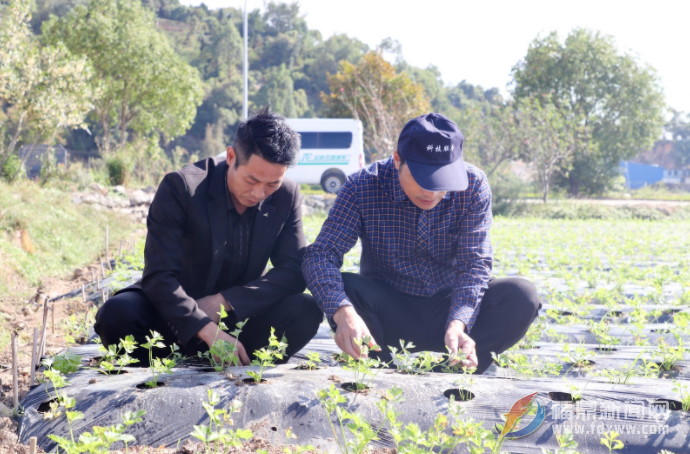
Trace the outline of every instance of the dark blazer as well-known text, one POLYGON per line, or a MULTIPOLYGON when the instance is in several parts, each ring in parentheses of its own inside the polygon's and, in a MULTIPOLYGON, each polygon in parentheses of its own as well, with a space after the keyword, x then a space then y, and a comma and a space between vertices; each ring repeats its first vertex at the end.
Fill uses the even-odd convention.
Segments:
MULTIPOLYGON (((186 345, 210 319, 199 309, 195 300, 210 295, 223 266, 227 238, 228 218, 224 177, 228 167, 224 159, 210 158, 166 175, 158 188, 147 218, 148 231, 145 248, 145 265, 142 280, 124 290, 141 289, 171 328, 181 345, 186 345)), ((301 270, 301 264, 306 245, 301 216, 301 195, 297 184, 285 179, 280 188, 259 205, 256 210, 248 263, 241 285, 221 291, 236 313, 239 321, 264 312, 289 295, 303 292, 306 286, 301 270), (264 274, 269 257, 274 268, 264 274)))

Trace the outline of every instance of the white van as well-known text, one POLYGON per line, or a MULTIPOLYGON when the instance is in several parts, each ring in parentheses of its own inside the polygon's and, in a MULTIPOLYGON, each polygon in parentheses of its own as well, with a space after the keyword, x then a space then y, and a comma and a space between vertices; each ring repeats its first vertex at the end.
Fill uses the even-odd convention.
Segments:
POLYGON ((298 184, 321 184, 323 190, 329 193, 337 193, 344 183, 347 175, 358 171, 364 167, 365 163, 363 144, 363 127, 361 121, 353 119, 286 119, 287 123, 300 134, 302 144, 298 164, 288 169, 285 176, 298 184))

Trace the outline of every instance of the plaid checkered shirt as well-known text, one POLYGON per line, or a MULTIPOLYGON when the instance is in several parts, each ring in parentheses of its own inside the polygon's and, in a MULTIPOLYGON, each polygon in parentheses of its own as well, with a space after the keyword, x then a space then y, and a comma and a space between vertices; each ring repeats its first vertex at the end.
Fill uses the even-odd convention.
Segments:
POLYGON ((437 206, 430 210, 423 210, 415 206, 408 198, 400 185, 393 159, 389 158, 349 176, 339 192, 335 202, 315 242, 308 247, 303 262, 303 272, 309 288, 329 320, 341 306, 352 305, 345 293, 340 270, 344 256, 356 243, 359 237, 362 241, 361 275, 385 282, 401 292, 417 296, 431 296, 442 290, 452 288, 452 300, 447 322, 458 320, 465 322, 468 334, 475 321, 491 273, 493 256, 489 233, 492 221, 491 206, 491 193, 486 175, 474 166, 467 164, 469 187, 464 191, 447 193, 437 206))

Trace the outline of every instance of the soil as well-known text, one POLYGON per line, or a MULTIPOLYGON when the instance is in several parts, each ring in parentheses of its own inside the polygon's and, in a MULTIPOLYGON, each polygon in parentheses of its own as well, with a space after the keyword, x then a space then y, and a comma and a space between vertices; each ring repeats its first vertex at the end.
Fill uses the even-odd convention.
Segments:
MULTIPOLYGON (((88 266, 75 270, 72 276, 62 277, 51 277, 43 279, 38 288, 19 283, 17 288, 11 294, 0 297, 0 325, 8 334, 7 344, 0 354, 0 415, 5 416, 13 407, 13 385, 11 344, 9 337, 12 331, 17 332, 18 371, 18 393, 20 402, 28 392, 29 387, 34 328, 38 328, 40 338, 45 296, 49 300, 79 288, 83 285, 91 282, 92 271, 97 278, 101 274, 100 263, 97 259, 88 266), (20 295, 32 295, 29 299, 20 295)), ((93 308, 84 304, 79 298, 65 299, 49 303, 49 307, 55 309, 54 317, 48 311, 44 356, 51 356, 74 344, 68 344, 66 340, 68 333, 66 323, 73 314, 82 324, 89 309, 91 312, 89 320, 93 322, 93 308)), ((28 454, 29 447, 17 443, 18 423, 12 419, 2 416, 0 420, 0 454, 13 453, 28 454)), ((157 448, 149 451, 135 451, 142 454, 146 452, 164 454, 175 450, 162 451, 157 448)), ((35 378, 37 382, 43 377, 38 372, 35 378)), ((82 336, 77 336, 81 342, 87 340, 82 336)))

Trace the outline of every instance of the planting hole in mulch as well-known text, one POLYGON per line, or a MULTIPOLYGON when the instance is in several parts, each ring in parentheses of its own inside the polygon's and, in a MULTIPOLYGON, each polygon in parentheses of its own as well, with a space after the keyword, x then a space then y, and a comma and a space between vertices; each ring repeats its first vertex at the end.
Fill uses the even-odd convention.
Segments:
POLYGON ((558 316, 562 316, 566 317, 569 316, 573 316, 574 314, 573 312, 567 311, 556 311, 556 313, 558 316))
POLYGON ((275 432, 277 431, 277 427, 273 427, 269 428, 272 429, 270 430, 275 432))
POLYGON ((126 374, 129 372, 126 370, 116 370, 111 372, 110 371, 110 375, 115 375, 126 374))
POLYGON ((314 367, 310 367, 306 365, 300 365, 292 369, 295 370, 307 370, 307 371, 311 370, 315 370, 324 369, 324 367, 318 367, 320 366, 314 367))
POLYGON ((619 350, 613 347, 597 347, 592 350, 594 350, 598 352, 602 352, 607 353, 617 351, 619 350))
POLYGON ((659 371, 662 372, 679 372, 682 370, 680 366, 676 365, 674 365, 669 369, 663 367, 663 363, 659 362, 654 363, 659 367, 659 371))
POLYGON ((246 378, 241 381, 244 383, 250 385, 260 384, 264 384, 268 382, 264 379, 260 379, 262 380, 258 383, 252 378, 246 378))
POLYGON ((682 405, 682 403, 678 401, 669 399, 657 399, 651 403, 653 404, 651 405, 667 405, 670 410, 678 411, 683 410, 682 405))
POLYGON ((617 318, 624 316, 624 312, 615 310, 611 311, 610 310, 607 314, 608 317, 617 318))
POLYGON ((223 372, 223 370, 217 371, 215 368, 211 367, 207 367, 209 368, 205 368, 193 369, 197 372, 207 373, 212 372, 223 372))
POLYGON ((143 390, 154 389, 152 388, 162 387, 166 385, 166 383, 165 382, 157 381, 155 387, 149 387, 146 383, 146 382, 136 385, 136 388, 143 390))
POLYGON ((682 311, 681 309, 675 308, 669 308, 671 309, 667 309, 662 312, 665 315, 669 315, 678 313, 682 311))
POLYGON ((60 400, 56 398, 55 398, 48 401, 42 403, 38 406, 37 411, 39 413, 44 414, 50 411, 50 404, 54 402, 58 402, 60 400))
POLYGON ((369 391, 371 388, 368 386, 364 385, 360 385, 359 389, 356 383, 354 382, 346 382, 341 385, 341 388, 351 392, 359 393, 363 393, 369 391))
POLYGON ((334 360, 340 363, 344 363, 345 361, 345 360, 342 353, 332 353, 331 356, 334 360))
POLYGON ((661 328, 657 329, 653 329, 649 330, 653 333, 660 334, 667 334, 671 332, 669 329, 661 328))
POLYGON ((548 394, 549 398, 553 401, 560 402, 569 402, 578 401, 582 399, 580 398, 573 399, 572 394, 564 392, 549 392, 548 394))
POLYGON ((103 358, 100 356, 96 356, 98 357, 86 358, 82 359, 82 362, 86 362, 87 363, 86 365, 90 367, 94 367, 98 365, 103 358))
POLYGON ((468 390, 453 388, 455 389, 449 389, 444 391, 443 395, 449 400, 453 395, 455 401, 460 401, 464 402, 469 401, 475 398, 475 394, 468 390))
POLYGON ((591 367, 595 365, 595 362, 590 360, 582 360, 577 364, 573 364, 572 363, 573 367, 580 368, 587 368, 591 367))

